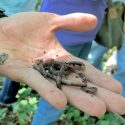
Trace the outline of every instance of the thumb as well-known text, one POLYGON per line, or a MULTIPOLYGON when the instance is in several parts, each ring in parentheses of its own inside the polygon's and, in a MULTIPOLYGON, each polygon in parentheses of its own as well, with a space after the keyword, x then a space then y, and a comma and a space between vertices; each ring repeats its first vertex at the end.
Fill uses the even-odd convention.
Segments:
POLYGON ((80 32, 85 31, 89 31, 95 28, 97 23, 97 19, 94 15, 90 14, 80 13, 73 13, 71 14, 70 14, 62 16, 58 15, 54 18, 53 23, 55 26, 54 31, 61 29, 65 29, 73 31, 82 31, 80 32))

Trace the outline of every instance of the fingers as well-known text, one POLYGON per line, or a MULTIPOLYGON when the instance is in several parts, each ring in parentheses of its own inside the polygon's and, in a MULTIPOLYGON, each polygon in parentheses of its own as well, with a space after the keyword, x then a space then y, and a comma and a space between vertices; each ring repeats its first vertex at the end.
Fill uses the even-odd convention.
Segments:
POLYGON ((76 57, 70 56, 68 57, 66 57, 68 61, 74 61, 72 60, 83 62, 85 65, 85 71, 84 73, 86 77, 87 77, 90 82, 103 88, 110 90, 114 92, 119 93, 121 94, 122 90, 122 86, 121 86, 120 82, 119 82, 111 77, 112 76, 109 76, 103 73, 90 64, 86 61, 76 57))
POLYGON ((74 106, 82 111, 83 111, 91 115, 92 116, 96 116, 98 117, 103 116, 106 111, 106 106, 104 102, 100 99, 97 97, 93 95, 92 97, 91 94, 86 93, 83 91, 79 89, 71 87, 64 86, 62 87, 63 91, 67 97, 68 101, 74 106))
POLYGON ((119 94, 115 93, 111 91, 100 87, 92 84, 92 83, 87 84, 90 86, 94 86, 98 88, 98 91, 96 92, 96 96, 103 100, 106 105, 108 111, 114 112, 120 114, 121 115, 125 114, 125 98, 119 94))
POLYGON ((62 16, 59 16, 58 14, 58 16, 54 18, 53 22, 53 26, 54 24, 55 26, 54 30, 65 29, 73 31, 87 31, 91 30, 95 28, 97 23, 97 19, 94 15, 82 13, 73 13, 71 14, 66 15, 62 16))
POLYGON ((86 62, 85 63, 86 67, 85 74, 90 82, 91 82, 101 87, 112 91, 117 93, 121 93, 122 91, 122 87, 120 83, 121 82, 119 82, 111 77, 112 76, 109 76, 96 69, 96 68, 86 62))
POLYGON ((61 91, 47 80, 43 77, 42 77, 40 73, 33 69, 29 68, 28 70, 28 68, 26 69, 20 70, 20 73, 18 70, 18 76, 20 75, 21 77, 20 78, 23 83, 25 83, 38 92, 40 95, 41 96, 45 99, 51 104, 57 108, 64 108, 67 103, 67 100, 65 96, 62 91, 61 91))

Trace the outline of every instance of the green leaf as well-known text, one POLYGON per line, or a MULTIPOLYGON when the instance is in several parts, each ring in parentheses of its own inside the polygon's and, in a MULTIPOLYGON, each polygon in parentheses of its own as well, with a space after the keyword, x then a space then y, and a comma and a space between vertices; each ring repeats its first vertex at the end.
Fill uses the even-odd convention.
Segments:
POLYGON ((8 109, 6 108, 2 108, 4 109, 0 109, 0 121, 4 119, 6 117, 8 109))
POLYGON ((84 120, 88 120, 90 116, 86 113, 85 113, 83 117, 84 120))
POLYGON ((33 105, 38 103, 38 99, 35 97, 29 99, 29 104, 32 105, 33 105))
POLYGON ((76 109, 74 109, 73 113, 75 118, 81 117, 80 116, 80 111, 76 109))
POLYGON ((71 112, 70 112, 66 114, 67 118, 67 119, 71 119, 73 117, 73 113, 71 112))
POLYGON ((109 125, 109 122, 105 120, 102 120, 98 122, 97 125, 109 125))

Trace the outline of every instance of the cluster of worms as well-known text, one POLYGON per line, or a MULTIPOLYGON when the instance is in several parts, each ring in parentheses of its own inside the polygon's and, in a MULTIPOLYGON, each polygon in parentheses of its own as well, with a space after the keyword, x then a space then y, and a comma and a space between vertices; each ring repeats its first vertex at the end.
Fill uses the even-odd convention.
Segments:
POLYGON ((86 92, 91 94, 95 94, 97 90, 97 88, 96 87, 92 87, 87 85, 88 81, 85 75, 84 76, 85 67, 84 63, 76 61, 71 61, 67 62, 63 61, 57 61, 53 59, 50 59, 46 61, 40 60, 35 61, 34 66, 33 64, 33 68, 40 72, 45 78, 49 78, 53 79, 56 83, 57 86, 60 90, 62 87, 62 85, 78 87, 82 90, 86 92), (80 78, 81 80, 81 82, 75 83, 77 82, 71 79, 73 78, 67 79, 66 77, 72 74, 73 73, 74 73, 76 74, 76 78, 80 78), (79 71, 80 69, 80 73, 79 71))

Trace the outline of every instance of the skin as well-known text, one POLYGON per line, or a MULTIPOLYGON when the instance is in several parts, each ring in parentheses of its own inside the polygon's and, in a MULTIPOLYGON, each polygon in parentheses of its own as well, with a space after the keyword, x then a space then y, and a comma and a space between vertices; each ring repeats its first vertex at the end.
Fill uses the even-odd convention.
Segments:
MULTIPOLYGON (((89 14, 85 14, 77 13, 61 16, 55 14, 49 13, 42 13, 35 12, 31 13, 21 13, 8 17, 0 19, 0 54, 5 53, 9 55, 8 59, 3 63, 5 64, 0 65, 0 74, 8 77, 13 80, 24 83, 28 85, 35 90, 44 98, 51 104, 60 109, 64 108, 68 101, 77 108, 93 116, 97 116, 99 117, 103 115, 107 110, 121 114, 125 114, 125 98, 120 95, 122 88, 120 83, 109 76, 104 74, 95 68, 87 62, 72 55, 63 49, 63 48, 55 37, 54 32, 60 29, 65 29, 73 31, 88 31, 94 29, 96 25, 97 21, 96 17, 89 14), (98 90, 95 96, 91 96, 91 94, 86 93, 79 89, 74 87, 62 86, 62 91, 57 88, 54 81, 43 78, 40 73, 32 67, 36 59, 41 59, 45 60, 49 58, 53 58, 57 60, 74 61, 80 61, 84 63, 86 67, 85 71, 85 75, 89 80, 91 86, 97 86, 98 90)), ((73 79, 72 74, 68 77, 73 79)))

